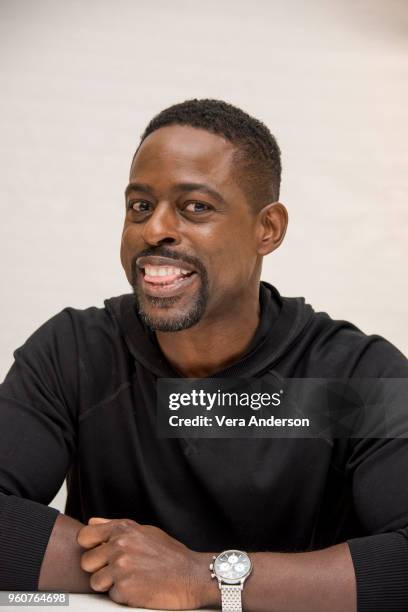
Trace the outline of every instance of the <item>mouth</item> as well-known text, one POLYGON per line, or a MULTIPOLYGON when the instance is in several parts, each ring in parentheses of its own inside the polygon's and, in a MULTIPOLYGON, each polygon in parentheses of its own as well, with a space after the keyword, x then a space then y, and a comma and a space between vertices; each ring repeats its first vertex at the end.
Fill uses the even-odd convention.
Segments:
POLYGON ((139 279, 141 280, 141 288, 146 295, 157 297, 168 297, 176 295, 193 286, 199 279, 198 273, 182 263, 178 264, 168 260, 164 261, 164 258, 141 258, 137 262, 139 279), (161 261, 149 262, 143 260, 161 259, 161 261))

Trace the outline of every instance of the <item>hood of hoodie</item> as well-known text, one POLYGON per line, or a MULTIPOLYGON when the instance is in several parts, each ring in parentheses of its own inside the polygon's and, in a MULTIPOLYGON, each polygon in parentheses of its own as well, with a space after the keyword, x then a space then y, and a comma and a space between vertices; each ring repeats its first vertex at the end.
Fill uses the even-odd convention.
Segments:
MULTIPOLYGON (((265 281, 261 281, 259 291, 261 314, 258 330, 262 329, 266 330, 259 342, 250 351, 245 353, 235 362, 215 373, 211 374, 210 378, 249 377, 257 377, 272 369, 304 332, 312 321, 314 312, 311 306, 305 303, 304 298, 289 298, 281 297, 277 289, 265 281), (271 309, 265 307, 271 298, 277 303, 276 316, 271 318, 271 309)), ((134 294, 130 293, 108 299, 104 301, 106 308, 119 325, 128 347, 135 360, 159 378, 171 378, 180 377, 179 373, 174 370, 163 354, 153 332, 143 323, 138 314, 134 294)))

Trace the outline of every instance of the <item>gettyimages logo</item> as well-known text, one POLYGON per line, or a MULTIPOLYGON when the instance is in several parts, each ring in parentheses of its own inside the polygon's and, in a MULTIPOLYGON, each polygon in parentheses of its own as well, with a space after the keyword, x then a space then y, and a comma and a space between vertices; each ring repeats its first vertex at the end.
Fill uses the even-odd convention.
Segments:
POLYGON ((179 393, 171 393, 169 397, 169 410, 177 410, 181 407, 198 406, 206 410, 212 410, 215 405, 218 407, 230 406, 244 406, 249 407, 253 410, 258 410, 265 406, 279 406, 281 402, 281 396, 283 390, 277 393, 251 393, 245 392, 241 393, 233 392, 224 392, 219 389, 213 393, 202 390, 193 389, 189 392, 179 393))
POLYGON ((322 438, 329 440, 336 438, 383 438, 408 437, 408 417, 406 408, 408 397, 408 379, 282 379, 270 373, 261 378, 249 379, 187 379, 181 378, 159 379, 157 385, 157 433, 159 437, 180 438, 228 438, 279 437, 322 438))

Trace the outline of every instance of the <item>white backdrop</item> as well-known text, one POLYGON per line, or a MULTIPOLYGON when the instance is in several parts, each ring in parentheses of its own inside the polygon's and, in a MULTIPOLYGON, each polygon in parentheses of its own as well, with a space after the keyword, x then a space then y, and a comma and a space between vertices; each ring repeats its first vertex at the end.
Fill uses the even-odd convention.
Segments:
POLYGON ((102 303, 104 299, 130 290, 119 262, 119 247, 124 208, 123 193, 132 156, 146 122, 164 107, 191 97, 215 97, 231 102, 264 121, 277 137, 282 150, 284 171, 281 199, 289 210, 290 226, 282 248, 264 260, 263 278, 276 285, 283 295, 301 295, 318 310, 326 310, 332 317, 350 320, 367 333, 379 333, 408 353, 407 298, 407 208, 408 6, 405 0, 260 0, 249 2, 241 0, 118 0, 0 0, 0 102, 1 302, 0 379, 12 364, 12 353, 39 325, 67 305, 81 308, 102 303))

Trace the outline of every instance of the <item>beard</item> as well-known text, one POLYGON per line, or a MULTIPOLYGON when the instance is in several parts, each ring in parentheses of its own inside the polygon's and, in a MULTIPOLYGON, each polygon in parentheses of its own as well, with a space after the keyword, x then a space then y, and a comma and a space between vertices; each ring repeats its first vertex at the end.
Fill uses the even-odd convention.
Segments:
POLYGON ((190 328, 199 322, 203 316, 207 306, 209 294, 207 271, 199 260, 188 256, 184 256, 176 259, 173 252, 162 247, 156 250, 150 249, 145 251, 133 259, 132 264, 132 287, 135 298, 139 316, 143 323, 149 327, 152 331, 173 332, 181 331, 190 328), (195 269, 195 273, 200 275, 201 281, 198 288, 187 307, 184 307, 182 311, 177 312, 176 307, 173 312, 166 312, 173 308, 181 300, 182 296, 157 297, 146 295, 141 289, 138 279, 136 261, 137 257, 154 255, 173 258, 176 261, 184 261, 190 263, 195 269), (149 312, 149 305, 155 308, 163 311, 163 316, 149 312))

